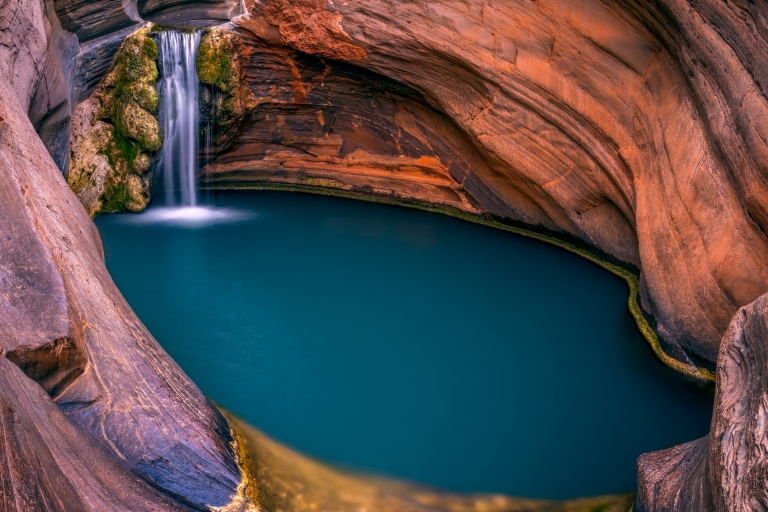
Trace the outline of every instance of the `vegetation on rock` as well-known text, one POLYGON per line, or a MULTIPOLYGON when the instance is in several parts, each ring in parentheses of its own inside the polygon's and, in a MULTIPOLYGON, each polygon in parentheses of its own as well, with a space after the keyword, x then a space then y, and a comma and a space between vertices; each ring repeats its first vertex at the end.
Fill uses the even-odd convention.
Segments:
POLYGON ((204 130, 214 130, 216 135, 210 134, 214 143, 225 147, 233 142, 238 128, 248 112, 255 106, 250 89, 241 81, 240 42, 236 35, 215 27, 204 34, 199 45, 196 67, 199 80, 205 86, 201 92, 201 108, 204 120, 208 121, 204 130))
POLYGON ((116 58, 114 66, 104 79, 101 89, 94 95, 98 100, 98 109, 91 102, 83 116, 87 117, 75 130, 79 129, 82 139, 91 139, 89 143, 72 146, 68 181, 92 217, 104 212, 132 211, 137 212, 146 208, 150 198, 152 177, 149 172, 156 153, 162 147, 163 139, 157 116, 160 99, 155 89, 158 76, 158 49, 154 40, 148 36, 144 29, 126 38, 116 58), (103 156, 107 159, 106 171, 103 156), (85 145, 89 150, 83 152, 85 145))

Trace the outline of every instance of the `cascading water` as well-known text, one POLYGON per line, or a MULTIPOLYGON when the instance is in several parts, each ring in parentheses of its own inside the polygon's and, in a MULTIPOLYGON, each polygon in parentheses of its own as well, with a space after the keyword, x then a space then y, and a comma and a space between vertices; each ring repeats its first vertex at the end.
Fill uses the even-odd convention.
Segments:
POLYGON ((194 207, 198 205, 197 187, 199 110, 198 95, 199 82, 196 71, 196 60, 200 37, 200 32, 160 31, 159 35, 162 70, 162 79, 160 87, 160 115, 164 136, 164 143, 159 164, 162 173, 166 206, 194 207))
MULTIPOLYGON (((251 216, 243 212, 229 209, 215 208, 211 205, 200 205, 198 190, 200 110, 198 94, 200 86, 196 70, 196 62, 201 36, 200 31, 188 32, 163 30, 158 33, 162 78, 159 86, 160 104, 160 119, 164 137, 163 148, 156 168, 164 193, 164 205, 151 207, 144 215, 131 218, 138 222, 160 222, 193 226, 241 219, 251 216)), ((206 131, 206 143, 209 142, 212 125, 206 131)))

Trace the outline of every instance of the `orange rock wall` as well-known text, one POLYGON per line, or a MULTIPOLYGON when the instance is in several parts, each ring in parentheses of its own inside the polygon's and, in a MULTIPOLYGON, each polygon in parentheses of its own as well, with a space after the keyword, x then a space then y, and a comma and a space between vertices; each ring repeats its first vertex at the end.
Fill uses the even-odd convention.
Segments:
POLYGON ((373 0, 269 0, 256 4, 250 16, 238 24, 266 42, 287 46, 328 59, 341 59, 409 86, 460 131, 481 159, 459 183, 481 210, 572 234, 620 259, 641 265, 643 305, 656 317, 666 342, 714 362, 720 339, 735 311, 768 290, 768 217, 766 184, 768 55, 765 26, 768 10, 764 3, 680 0, 648 1, 552 0, 496 2, 373 0))

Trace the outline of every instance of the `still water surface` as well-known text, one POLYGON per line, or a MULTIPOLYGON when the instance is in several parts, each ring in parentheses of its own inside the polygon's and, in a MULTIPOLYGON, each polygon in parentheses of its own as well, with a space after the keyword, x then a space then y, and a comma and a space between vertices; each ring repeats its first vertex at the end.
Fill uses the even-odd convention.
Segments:
POLYGON ((281 192, 228 192, 220 202, 231 210, 218 210, 217 222, 177 225, 173 215, 158 209, 139 215, 103 215, 96 220, 105 247, 107 266, 124 296, 160 343, 208 396, 276 439, 304 453, 341 466, 397 476, 458 491, 480 491, 556 499, 633 490, 637 455, 696 439, 708 433, 712 396, 683 380, 657 362, 626 309, 626 283, 592 263, 548 244, 432 213, 342 199, 281 192))

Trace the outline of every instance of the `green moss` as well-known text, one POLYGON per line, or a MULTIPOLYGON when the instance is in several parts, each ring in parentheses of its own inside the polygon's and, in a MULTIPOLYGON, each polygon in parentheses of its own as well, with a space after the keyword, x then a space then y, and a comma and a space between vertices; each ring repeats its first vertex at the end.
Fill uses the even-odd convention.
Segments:
POLYGON ((138 105, 151 114, 156 115, 159 108, 159 96, 154 87, 146 83, 140 82, 132 82, 125 85, 122 92, 122 103, 133 103, 138 105))
POLYGON ((468 213, 446 205, 437 205, 416 201, 405 200, 393 195, 371 194, 323 187, 318 181, 318 186, 310 186, 289 184, 263 183, 254 184, 248 187, 223 185, 216 188, 229 189, 260 189, 285 190, 348 198, 408 207, 447 215, 467 221, 514 233, 554 245, 583 257, 625 280, 629 289, 627 304, 639 330, 662 363, 669 367, 694 379, 710 383, 715 382, 715 375, 710 370, 681 362, 666 354, 660 344, 657 334, 647 321, 637 300, 639 287, 638 277, 632 272, 586 249, 555 237, 517 226, 512 226, 475 214, 468 213))
POLYGON ((219 29, 212 29, 204 35, 200 43, 196 62, 196 66, 199 80, 206 84, 216 86, 226 93, 235 92, 239 85, 239 67, 236 57, 237 53, 236 43, 231 34, 219 29))
POLYGON ((148 112, 137 104, 132 102, 122 102, 118 107, 114 118, 115 124, 121 135, 128 139, 136 142, 142 149, 150 151, 156 151, 160 149, 162 145, 162 139, 160 127, 158 121, 148 112))
POLYGON ((161 148, 163 140, 160 126, 156 116, 159 106, 159 98, 155 88, 158 76, 158 49, 154 40, 147 36, 147 31, 143 30, 126 38, 116 58, 114 66, 104 79, 99 97, 100 105, 97 117, 111 125, 111 135, 102 153, 106 155, 113 172, 105 179, 104 191, 101 197, 102 206, 98 212, 136 211, 145 205, 148 191, 142 189, 138 176, 146 172, 151 165, 152 155, 161 148))
POLYGON ((235 129, 244 118, 248 110, 255 107, 250 89, 241 83, 240 43, 238 37, 230 32, 215 27, 204 34, 200 42, 196 63, 197 72, 201 83, 207 86, 208 100, 203 101, 203 117, 214 121, 216 128, 214 132, 218 135, 213 144, 226 147, 234 141, 235 129))
POLYGON ((158 77, 157 61, 158 57, 157 44, 143 31, 126 38, 117 56, 114 68, 110 71, 104 81, 100 97, 99 118, 109 122, 118 127, 122 135, 136 142, 146 151, 157 151, 162 143, 160 126, 154 115, 158 112, 159 98, 154 88, 158 77))
POLYGON ((125 205, 129 199, 129 198, 124 181, 118 179, 114 176, 110 176, 105 182, 105 190, 102 199, 102 205, 99 213, 110 213, 126 211, 125 205))

